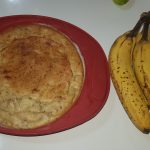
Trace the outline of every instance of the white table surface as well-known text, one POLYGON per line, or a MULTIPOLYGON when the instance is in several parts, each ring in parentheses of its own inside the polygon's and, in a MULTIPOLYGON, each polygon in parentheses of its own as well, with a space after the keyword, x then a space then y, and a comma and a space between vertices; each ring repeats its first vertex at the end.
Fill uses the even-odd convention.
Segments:
MULTIPOLYGON (((112 85, 111 86, 109 97, 105 105, 101 111, 96 117, 89 121, 75 128, 59 133, 51 135, 36 137, 18 137, 0 134, 0 150, 28 150, 32 149, 37 150, 71 150, 130 150, 150 150, 150 135, 143 134, 136 129, 131 122, 123 109, 112 85)), ((133 27, 138 19, 141 12, 150 10, 150 0, 130 0, 131 2, 127 5, 123 7, 119 7, 113 4, 111 0, 0 0, 0 16, 12 15, 21 14, 29 14, 44 15, 53 17, 67 21, 78 26, 83 29, 94 37, 100 43, 104 50, 107 57, 111 45, 117 36, 125 32, 133 27)))

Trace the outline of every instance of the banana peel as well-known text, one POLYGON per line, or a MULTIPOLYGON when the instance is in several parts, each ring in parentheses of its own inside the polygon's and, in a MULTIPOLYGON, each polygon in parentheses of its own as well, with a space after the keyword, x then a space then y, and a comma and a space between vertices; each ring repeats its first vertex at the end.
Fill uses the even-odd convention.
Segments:
POLYGON ((119 98, 127 114, 132 122, 141 132, 145 133, 149 133, 150 131, 150 116, 147 99, 146 98, 135 76, 132 64, 132 54, 136 41, 136 37, 129 37, 127 32, 116 39, 110 50, 109 57, 109 62, 110 70, 112 81, 113 83, 119 98))

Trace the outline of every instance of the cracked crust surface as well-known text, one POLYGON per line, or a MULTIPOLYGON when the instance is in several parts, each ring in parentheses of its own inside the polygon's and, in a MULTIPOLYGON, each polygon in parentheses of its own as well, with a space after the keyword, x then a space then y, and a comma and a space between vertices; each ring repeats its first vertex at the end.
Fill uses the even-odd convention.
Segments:
POLYGON ((73 105, 80 93, 82 88, 84 76, 83 65, 82 61, 75 47, 71 41, 65 36, 61 33, 54 29, 43 25, 39 25, 23 25, 12 27, 0 33, 0 101, 0 125, 9 128, 26 129, 39 127, 46 124, 54 121, 61 116, 73 105))

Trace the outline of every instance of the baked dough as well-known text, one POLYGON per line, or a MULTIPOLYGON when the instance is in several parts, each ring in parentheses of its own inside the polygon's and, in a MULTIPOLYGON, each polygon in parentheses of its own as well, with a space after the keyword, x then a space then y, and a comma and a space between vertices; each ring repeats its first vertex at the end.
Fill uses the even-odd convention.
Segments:
POLYGON ((0 33, 0 126, 9 128, 24 129, 30 129, 38 127, 52 122, 59 118, 70 109, 77 99, 80 94, 83 85, 84 75, 83 63, 76 48, 69 38, 60 32, 55 29, 51 27, 39 24, 33 24, 31 25, 20 25, 8 28, 0 33))

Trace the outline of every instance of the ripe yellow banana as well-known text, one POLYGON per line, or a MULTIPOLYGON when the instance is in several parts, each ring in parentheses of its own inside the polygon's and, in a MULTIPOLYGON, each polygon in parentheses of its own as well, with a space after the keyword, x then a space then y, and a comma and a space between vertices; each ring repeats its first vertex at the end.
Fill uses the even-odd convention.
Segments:
POLYGON ((133 50, 133 65, 135 74, 138 81, 142 90, 143 90, 143 92, 149 104, 149 108, 150 106, 150 41, 144 41, 142 40, 138 42, 133 50))
POLYGON ((117 39, 116 40, 112 46, 110 50, 109 57, 109 62, 111 75, 114 86, 121 102, 129 117, 133 123, 138 129, 144 133, 149 133, 150 131, 150 113, 149 113, 147 101, 138 83, 133 70, 132 63, 132 51, 136 41, 136 37, 131 38, 125 33, 117 39))

